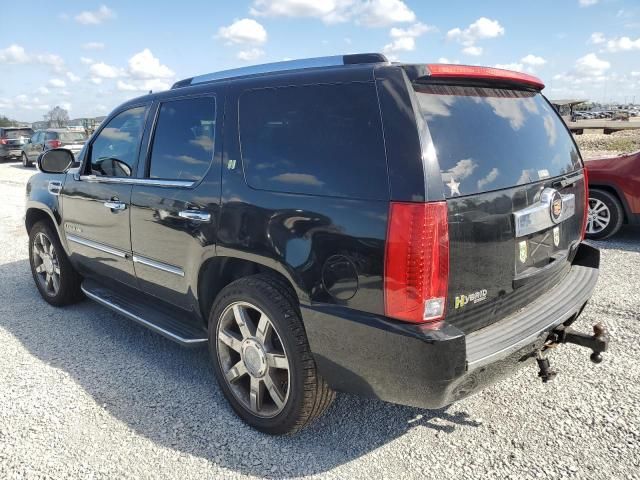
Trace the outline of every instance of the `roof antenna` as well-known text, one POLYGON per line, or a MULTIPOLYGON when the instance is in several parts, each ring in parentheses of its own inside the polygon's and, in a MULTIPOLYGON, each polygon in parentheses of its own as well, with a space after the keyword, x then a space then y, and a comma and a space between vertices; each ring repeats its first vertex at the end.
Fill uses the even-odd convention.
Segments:
POLYGON ((149 90, 148 94, 152 94, 152 90, 149 90))

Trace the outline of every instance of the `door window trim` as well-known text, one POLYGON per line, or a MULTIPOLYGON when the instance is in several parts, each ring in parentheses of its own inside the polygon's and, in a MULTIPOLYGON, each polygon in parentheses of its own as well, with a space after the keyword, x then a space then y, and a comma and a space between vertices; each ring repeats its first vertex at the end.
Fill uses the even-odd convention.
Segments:
POLYGON ((93 144, 104 129, 115 117, 124 112, 133 109, 141 107, 145 107, 145 112, 142 129, 142 135, 138 145, 137 160, 132 169, 132 175, 129 177, 105 177, 88 174, 81 174, 78 178, 82 181, 92 181, 100 183, 126 183, 128 182, 112 181, 108 182, 104 179, 125 179, 123 180, 135 179, 140 162, 140 155, 144 133, 148 120, 149 113, 153 103, 148 101, 129 105, 114 111, 106 118, 92 136, 90 143, 88 144, 86 154, 84 155, 83 164, 79 167, 79 172, 86 172, 88 162, 91 162, 93 144))

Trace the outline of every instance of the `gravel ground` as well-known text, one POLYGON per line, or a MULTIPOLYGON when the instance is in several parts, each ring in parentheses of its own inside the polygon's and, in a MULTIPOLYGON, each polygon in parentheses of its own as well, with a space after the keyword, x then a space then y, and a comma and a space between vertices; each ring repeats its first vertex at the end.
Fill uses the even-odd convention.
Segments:
POLYGON ((612 345, 602 365, 590 364, 588 351, 572 346, 559 348, 552 356, 552 364, 561 372, 554 382, 542 386, 533 367, 522 369, 516 376, 445 409, 429 412, 341 394, 325 417, 295 438, 272 438, 249 429, 231 412, 214 380, 206 350, 186 350, 89 301, 63 309, 52 308, 40 298, 29 274, 26 236, 22 224, 25 179, 32 173, 15 164, 0 164, 0 184, 4 193, 0 216, 0 478, 199 478, 255 477, 392 478, 640 478, 640 294, 640 231, 627 228, 610 241, 600 243, 603 264, 597 291, 578 323, 586 330, 596 321, 604 321, 612 331, 612 345))
POLYGON ((607 135, 600 133, 590 133, 587 129, 584 134, 574 136, 584 159, 612 156, 624 153, 630 153, 634 151, 640 150, 640 130, 625 130, 612 133, 607 135))

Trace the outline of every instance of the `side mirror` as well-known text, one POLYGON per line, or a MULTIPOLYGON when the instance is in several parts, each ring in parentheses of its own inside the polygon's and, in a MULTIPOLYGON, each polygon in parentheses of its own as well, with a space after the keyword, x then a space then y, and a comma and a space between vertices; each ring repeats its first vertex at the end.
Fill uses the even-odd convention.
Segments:
POLYGON ((75 161, 73 154, 70 150, 62 148, 54 148, 46 151, 39 155, 36 163, 39 170, 45 173, 63 173, 67 171, 75 161))

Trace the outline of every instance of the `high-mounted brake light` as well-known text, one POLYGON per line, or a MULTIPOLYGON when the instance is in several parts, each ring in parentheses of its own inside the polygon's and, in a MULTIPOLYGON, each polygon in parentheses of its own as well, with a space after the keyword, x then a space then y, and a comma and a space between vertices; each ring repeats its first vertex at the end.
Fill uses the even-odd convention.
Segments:
POLYGON ((533 87, 537 89, 542 90, 545 86, 543 82, 535 76, 519 72, 489 67, 460 65, 442 64, 429 64, 428 67, 431 77, 464 78, 474 78, 488 80, 500 80, 517 83, 533 87))
POLYGON ((589 211, 589 197, 588 176, 588 172, 586 166, 583 168, 584 184, 584 208, 582 228, 582 240, 586 239, 586 233, 589 211))
POLYGON ((385 314, 390 317, 415 323, 435 322, 444 318, 447 298, 449 267, 449 240, 446 202, 420 203, 406 203, 392 202, 390 206, 388 230, 385 257, 384 287, 385 299, 385 314))

